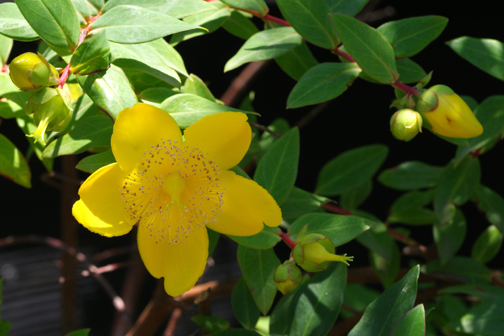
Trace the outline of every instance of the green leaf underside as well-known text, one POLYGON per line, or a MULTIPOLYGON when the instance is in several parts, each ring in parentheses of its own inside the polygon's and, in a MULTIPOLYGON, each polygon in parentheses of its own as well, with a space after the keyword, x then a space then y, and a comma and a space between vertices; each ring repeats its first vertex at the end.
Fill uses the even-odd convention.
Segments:
POLYGON ((443 264, 447 262, 452 258, 453 258, 462 245, 466 236, 467 226, 465 218, 462 212, 457 209, 453 218, 448 222, 442 225, 436 220, 433 230, 434 238, 437 248, 440 262, 443 264))
POLYGON ((4 3, 0 5, 0 33, 10 38, 21 41, 31 41, 36 40, 40 38, 38 35, 28 23, 19 10, 16 4, 12 3, 4 3))
POLYGON ((31 173, 28 164, 23 155, 15 146, 15 145, 4 136, 0 134, 0 175, 26 188, 31 188, 31 173))
POLYGON ((225 30, 234 35, 238 37, 246 40, 259 31, 255 25, 249 18, 244 15, 240 11, 234 10, 227 19, 222 26, 225 30))
POLYGON ((250 248, 259 249, 268 249, 273 247, 281 240, 279 236, 281 230, 277 227, 272 227, 264 226, 263 230, 255 235, 251 236, 243 236, 245 237, 227 235, 239 244, 250 248))
POLYGON ((325 0, 329 7, 329 13, 339 13, 346 14, 350 16, 354 16, 360 12, 369 1, 370 0, 325 0))
POLYGON ((281 205, 282 214, 284 218, 288 219, 292 218, 296 218, 302 215, 306 214, 319 208, 323 204, 329 202, 330 200, 324 197, 316 195, 298 188, 297 187, 293 187, 289 195, 285 201, 281 205))
POLYGON ((131 5, 144 8, 149 10, 168 15, 175 18, 179 18, 198 13, 204 11, 211 10, 213 7, 207 3, 199 0, 173 0, 169 1, 165 0, 144 0, 140 1, 136 0, 110 0, 105 5, 101 11, 104 13, 115 7, 123 5, 131 5))
POLYGON ((412 83, 416 83, 423 79, 427 75, 420 65, 408 58, 396 60, 396 66, 400 77, 399 78, 402 83, 408 84, 412 83))

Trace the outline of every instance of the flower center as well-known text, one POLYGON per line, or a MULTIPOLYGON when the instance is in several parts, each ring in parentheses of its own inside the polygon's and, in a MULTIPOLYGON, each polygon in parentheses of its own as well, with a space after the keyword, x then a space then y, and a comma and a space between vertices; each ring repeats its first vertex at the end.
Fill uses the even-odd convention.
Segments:
POLYGON ((216 162, 209 159, 207 155, 196 148, 180 145, 175 141, 167 140, 163 140, 144 152, 136 169, 125 178, 121 195, 131 219, 146 229, 156 242, 167 239, 169 244, 183 242, 193 233, 196 226, 201 226, 211 222, 216 222, 220 213, 224 194, 223 182, 219 177, 221 173, 216 162))

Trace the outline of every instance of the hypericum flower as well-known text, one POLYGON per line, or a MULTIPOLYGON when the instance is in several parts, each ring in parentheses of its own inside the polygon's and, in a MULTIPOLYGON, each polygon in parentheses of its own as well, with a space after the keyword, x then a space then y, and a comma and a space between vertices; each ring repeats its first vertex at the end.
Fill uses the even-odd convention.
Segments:
POLYGON ((432 131, 443 136, 455 138, 470 138, 478 136, 483 133, 483 128, 469 107, 462 98, 456 94, 448 87, 444 85, 435 85, 422 93, 418 100, 417 109, 428 122, 432 131))
POLYGON ((422 125, 422 118, 419 113, 410 109, 403 109, 394 113, 390 120, 390 125, 391 131, 394 137, 399 140, 406 141, 406 142, 411 140, 421 131, 422 125))
POLYGON ((174 297, 190 289, 203 273, 208 255, 208 236, 205 226, 220 233, 241 236, 253 235, 261 231, 264 223, 269 226, 278 226, 282 220, 280 209, 269 193, 255 182, 237 175, 229 169, 238 164, 247 151, 251 141, 251 131, 246 114, 233 112, 216 113, 202 118, 185 130, 184 140, 177 124, 167 112, 147 104, 140 103, 120 112, 114 125, 111 141, 112 150, 117 161, 96 171, 84 182, 79 191, 80 199, 73 205, 73 214, 80 223, 90 230, 108 237, 123 235, 129 232, 134 224, 138 222, 138 245, 140 254, 147 269, 156 278, 164 277, 165 291, 174 297))

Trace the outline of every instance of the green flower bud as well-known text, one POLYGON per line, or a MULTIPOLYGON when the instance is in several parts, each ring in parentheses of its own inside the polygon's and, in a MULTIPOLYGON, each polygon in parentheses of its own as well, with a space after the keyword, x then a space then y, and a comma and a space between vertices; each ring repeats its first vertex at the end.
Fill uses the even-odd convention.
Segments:
POLYGON ((63 131, 69 124, 71 117, 71 109, 69 108, 70 98, 66 91, 59 89, 46 88, 33 94, 27 102, 26 110, 29 114, 33 113, 33 119, 37 127, 36 131, 30 135, 27 136, 31 137, 35 137, 35 142, 39 140, 45 145, 44 136, 45 132, 50 130, 63 131))
POLYGON ((335 261, 342 262, 349 266, 348 261, 352 261, 354 257, 347 257, 346 254, 342 256, 334 254, 335 252, 335 248, 331 241, 326 237, 320 234, 313 233, 305 235, 298 240, 297 243, 292 252, 294 258, 296 262, 300 267, 309 272, 317 272, 322 271, 328 268, 331 261, 335 261))
POLYGON ((393 114, 390 120, 390 125, 391 131, 394 137, 399 140, 405 141, 409 141, 415 137, 421 131, 422 125, 422 119, 419 113, 415 111, 408 109, 400 110, 393 114))
POLYGON ((287 260, 281 265, 276 268, 274 276, 275 281, 278 289, 282 294, 286 295, 291 293, 298 285, 302 279, 302 275, 301 270, 297 266, 293 260, 287 260))
POLYGON ((418 100, 417 106, 417 110, 422 113, 422 117, 428 122, 432 132, 436 133, 443 136, 455 138, 470 138, 475 137, 483 133, 483 128, 467 104, 456 94, 449 87, 442 85, 435 85, 421 94, 418 100))
POLYGON ((23 91, 30 92, 34 92, 38 91, 46 86, 53 86, 58 84, 59 80, 59 75, 56 69, 46 61, 42 55, 28 52, 20 55, 13 59, 9 67, 11 80, 19 88, 23 91))

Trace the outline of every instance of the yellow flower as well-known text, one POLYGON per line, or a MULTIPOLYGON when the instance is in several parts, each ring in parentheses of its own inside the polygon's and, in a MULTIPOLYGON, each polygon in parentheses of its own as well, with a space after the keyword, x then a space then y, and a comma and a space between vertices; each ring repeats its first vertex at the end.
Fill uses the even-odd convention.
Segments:
POLYGON ((134 224, 138 223, 138 247, 145 266, 155 278, 164 277, 165 291, 174 297, 190 289, 203 273, 208 255, 208 236, 205 226, 220 233, 239 236, 253 235, 261 231, 264 224, 277 227, 281 221, 281 210, 269 193, 255 182, 227 170, 237 165, 247 151, 251 141, 251 130, 245 114, 233 112, 216 113, 202 118, 185 130, 184 139, 174 119, 166 112, 150 105, 139 103, 119 114, 114 126, 111 142, 112 150, 117 161, 96 171, 84 182, 79 191, 80 199, 73 205, 73 213, 76 219, 89 230, 109 237, 123 235, 129 232, 134 224))

